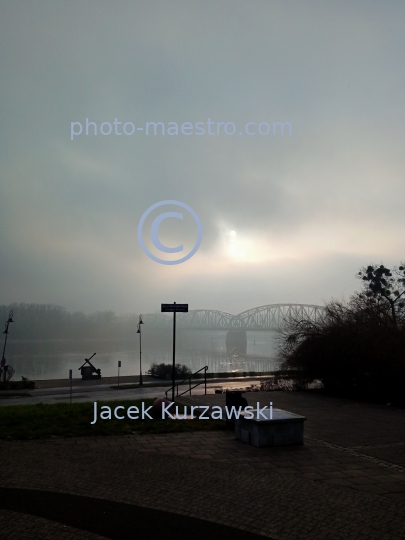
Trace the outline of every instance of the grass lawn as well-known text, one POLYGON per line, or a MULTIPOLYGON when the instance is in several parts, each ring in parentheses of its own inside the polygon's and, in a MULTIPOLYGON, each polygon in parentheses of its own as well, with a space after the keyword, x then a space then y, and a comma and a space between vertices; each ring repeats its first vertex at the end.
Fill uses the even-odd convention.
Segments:
MULTIPOLYGON (((128 400, 108 402, 98 402, 98 421, 92 425, 94 417, 94 403, 67 403, 24 405, 0 407, 0 439, 20 439, 43 438, 54 436, 90 436, 123 435, 134 433, 147 434, 155 434, 194 431, 205 431, 225 429, 225 421, 217 420, 182 420, 160 419, 130 420, 126 414, 128 407, 135 406, 141 410, 143 401, 146 408, 153 404, 154 399, 146 399, 142 400, 128 400), (111 419, 100 419, 100 411, 102 406, 108 406, 111 410, 111 419), (120 421, 114 417, 114 409, 118 406, 124 406, 116 414, 126 417, 120 421)), ((179 404, 179 414, 183 412, 183 406, 179 404)), ((169 410, 172 414, 175 404, 169 410)))

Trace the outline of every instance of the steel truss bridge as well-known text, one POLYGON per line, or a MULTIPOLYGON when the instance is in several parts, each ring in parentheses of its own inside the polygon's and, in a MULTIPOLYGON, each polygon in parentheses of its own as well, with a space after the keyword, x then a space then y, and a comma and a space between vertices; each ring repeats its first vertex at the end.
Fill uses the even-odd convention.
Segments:
MULTIPOLYGON (((291 317, 309 318, 314 321, 319 320, 322 316, 324 311, 324 307, 315 305, 299 304, 271 304, 254 308, 235 315, 226 312, 215 310, 192 310, 187 313, 176 313, 176 327, 188 330, 248 330, 261 331, 278 330, 282 329, 288 319, 291 317)), ((147 314, 143 316, 143 321, 151 327, 159 328, 172 326, 173 315, 159 314, 147 314)))

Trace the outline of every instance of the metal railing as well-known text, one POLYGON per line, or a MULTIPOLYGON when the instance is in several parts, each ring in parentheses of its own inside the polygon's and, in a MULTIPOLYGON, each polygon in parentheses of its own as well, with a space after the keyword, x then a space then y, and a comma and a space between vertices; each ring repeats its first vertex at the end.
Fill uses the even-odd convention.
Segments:
POLYGON ((187 393, 188 391, 191 396, 191 390, 197 387, 202 384, 204 384, 205 388, 205 394, 207 394, 207 382, 206 373, 208 369, 207 365, 196 372, 190 375, 180 382, 170 388, 165 392, 166 398, 167 399, 168 392, 172 391, 174 387, 175 390, 176 388, 176 397, 179 397, 187 393), (204 370, 204 380, 200 382, 199 382, 193 386, 191 386, 192 378, 203 370, 204 370), (183 392, 179 394, 179 386, 185 383, 187 380, 189 384, 189 388, 183 392))

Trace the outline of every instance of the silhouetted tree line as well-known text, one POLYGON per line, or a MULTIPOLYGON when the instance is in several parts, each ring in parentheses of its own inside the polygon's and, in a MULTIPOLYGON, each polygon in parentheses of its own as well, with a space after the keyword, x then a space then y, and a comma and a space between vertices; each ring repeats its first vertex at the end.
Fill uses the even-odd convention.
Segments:
POLYGON ((14 303, 0 306, 0 325, 6 321, 10 310, 13 310, 13 318, 15 322, 9 325, 9 339, 45 340, 52 339, 131 339, 135 335, 139 315, 117 315, 112 311, 106 311, 98 312, 87 315, 81 312, 68 312, 64 307, 51 304, 14 303))
POLYGON ((326 305, 324 315, 316 321, 304 318, 294 317, 288 319, 286 329, 282 332, 279 358, 282 362, 282 369, 300 370, 303 378, 321 380, 326 390, 342 395, 369 398, 375 401, 405 404, 405 305, 402 300, 405 293, 405 269, 403 265, 391 270, 381 265, 370 265, 358 272, 358 276, 363 282, 363 290, 351 296, 348 302, 333 300, 326 305))

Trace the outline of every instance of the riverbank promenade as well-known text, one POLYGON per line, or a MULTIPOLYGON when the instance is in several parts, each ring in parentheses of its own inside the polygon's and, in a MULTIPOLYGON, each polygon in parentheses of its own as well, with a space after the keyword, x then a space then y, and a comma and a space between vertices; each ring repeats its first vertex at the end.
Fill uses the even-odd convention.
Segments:
MULTIPOLYGON (((256 448, 235 439, 232 431, 187 433, 94 438, 57 438, 27 441, 1 441, 0 446, 1 479, 0 484, 0 538, 9 540, 44 539, 160 538, 181 540, 197 538, 251 540, 267 537, 276 540, 405 540, 405 410, 397 408, 329 397, 309 392, 253 392, 244 394, 250 405, 269 405, 306 416, 304 446, 256 448)), ((225 394, 183 397, 186 405, 225 405, 225 394)))

